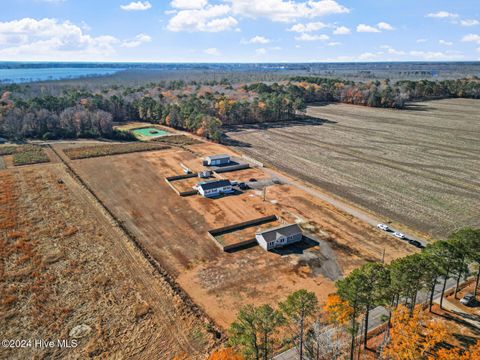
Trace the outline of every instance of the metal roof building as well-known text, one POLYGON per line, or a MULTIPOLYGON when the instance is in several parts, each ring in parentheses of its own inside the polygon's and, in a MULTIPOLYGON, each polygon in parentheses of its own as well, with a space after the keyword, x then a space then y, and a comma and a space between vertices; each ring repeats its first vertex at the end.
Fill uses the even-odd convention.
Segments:
POLYGON ((209 156, 205 158, 206 164, 206 165, 211 166, 215 166, 229 164, 230 162, 230 155, 222 154, 217 154, 219 155, 215 155, 209 156))

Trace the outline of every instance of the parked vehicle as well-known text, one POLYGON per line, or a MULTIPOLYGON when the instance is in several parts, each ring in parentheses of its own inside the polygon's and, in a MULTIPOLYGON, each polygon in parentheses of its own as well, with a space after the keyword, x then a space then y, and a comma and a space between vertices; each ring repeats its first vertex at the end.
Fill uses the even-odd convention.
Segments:
POLYGON ((384 231, 390 231, 390 228, 385 224, 381 223, 377 225, 377 229, 378 228, 384 231))
POLYGON ((425 246, 423 244, 416 240, 408 240, 409 244, 414 246, 418 248, 424 248, 425 246))
POLYGON ((396 231, 393 233, 393 237, 394 236, 401 239, 406 239, 406 237, 403 233, 396 231))
POLYGON ((460 301, 461 304, 468 306, 473 306, 476 302, 475 296, 472 294, 466 294, 460 301))

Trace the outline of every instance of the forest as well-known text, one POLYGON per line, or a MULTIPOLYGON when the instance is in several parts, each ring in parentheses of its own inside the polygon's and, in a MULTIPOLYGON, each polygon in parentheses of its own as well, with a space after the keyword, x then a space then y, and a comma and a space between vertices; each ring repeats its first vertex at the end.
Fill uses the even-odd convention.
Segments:
POLYGON ((362 82, 306 76, 297 76, 285 81, 269 83, 231 84, 228 79, 186 82, 182 80, 163 81, 135 87, 120 85, 97 86, 75 86, 59 85, 55 83, 17 85, 13 84, 0 86, 0 136, 13 140, 33 138, 46 140, 64 138, 109 138, 130 140, 128 135, 114 131, 113 124, 129 121, 141 121, 165 125, 191 132, 218 142, 221 138, 221 126, 226 125, 287 121, 303 115, 307 104, 318 102, 337 102, 374 107, 405 109, 407 102, 451 97, 480 98, 480 79, 475 77, 467 79, 434 81, 424 80, 416 81, 404 80, 393 83, 389 80, 362 82))

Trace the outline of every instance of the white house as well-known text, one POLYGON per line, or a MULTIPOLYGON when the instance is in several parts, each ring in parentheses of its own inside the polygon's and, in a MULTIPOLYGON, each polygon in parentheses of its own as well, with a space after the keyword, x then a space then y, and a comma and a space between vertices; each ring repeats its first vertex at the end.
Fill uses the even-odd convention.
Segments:
POLYGON ((225 165, 230 163, 230 155, 220 154, 218 155, 214 155, 206 157, 205 160, 206 165, 210 166, 214 166, 225 165))
POLYGON ((232 185, 230 181, 225 179, 216 180, 198 183, 197 188, 200 194, 205 197, 214 197, 219 195, 232 193, 233 191, 232 185))
POLYGON ((291 224, 287 225, 282 225, 278 227, 273 228, 262 231, 256 233, 256 239, 260 246, 267 251, 272 249, 281 247, 290 244, 301 241, 303 236, 300 227, 296 224, 291 224))

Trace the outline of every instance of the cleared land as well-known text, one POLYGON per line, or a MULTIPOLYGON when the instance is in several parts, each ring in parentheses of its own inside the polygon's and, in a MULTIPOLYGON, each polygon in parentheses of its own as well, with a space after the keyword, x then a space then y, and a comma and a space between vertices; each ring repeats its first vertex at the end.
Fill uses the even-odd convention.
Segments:
POLYGON ((141 359, 170 359, 176 354, 181 359, 204 359, 214 342, 213 335, 206 331, 205 323, 192 313, 122 233, 110 221, 93 199, 59 164, 0 170, 0 302, 0 332, 5 339, 78 339, 80 345, 75 349, 57 348, 40 350, 35 348, 13 349, 0 348, 0 358, 16 359, 37 358, 118 358, 141 359))
MULTIPOLYGON (((180 197, 164 182, 164 177, 181 174, 180 161, 196 172, 202 169, 201 158, 207 154, 226 153, 234 154, 224 146, 207 142, 178 149, 113 156, 108 158, 96 158, 77 160, 69 163, 109 209, 138 239, 146 249, 177 281, 192 298, 198 304, 220 325, 226 327, 234 320, 236 312, 242 304, 276 302, 296 290, 306 288, 316 292, 322 301, 334 288, 333 279, 369 260, 380 260, 385 247, 387 261, 414 251, 412 247, 387 235, 290 185, 274 185, 269 187, 267 201, 263 201, 262 191, 250 190, 238 195, 214 199, 205 199, 200 196, 180 197), (267 253, 258 246, 230 254, 222 252, 208 236, 206 231, 272 214, 276 214, 288 222, 298 222, 318 240, 320 244, 308 242, 278 253, 267 253)), ((66 146, 56 145, 57 150, 66 146)))
POLYGON ((310 121, 281 124, 267 124, 238 127, 227 133, 233 145, 241 151, 311 183, 385 217, 385 221, 393 220, 434 236, 445 236, 458 227, 465 226, 480 226, 480 100, 450 99, 412 104, 409 110, 400 111, 339 104, 309 107, 307 114, 315 118, 310 121))

